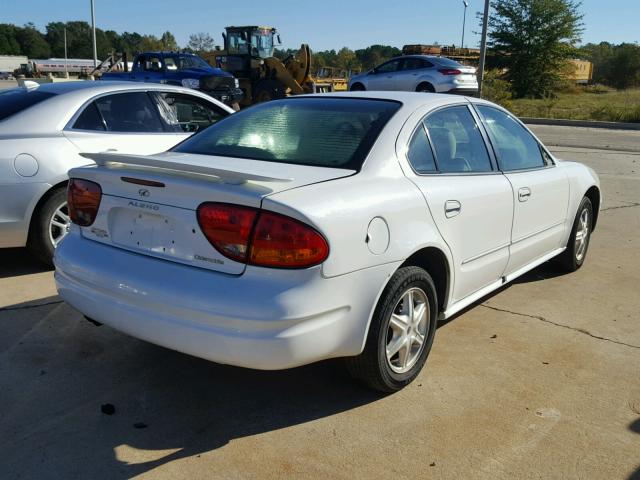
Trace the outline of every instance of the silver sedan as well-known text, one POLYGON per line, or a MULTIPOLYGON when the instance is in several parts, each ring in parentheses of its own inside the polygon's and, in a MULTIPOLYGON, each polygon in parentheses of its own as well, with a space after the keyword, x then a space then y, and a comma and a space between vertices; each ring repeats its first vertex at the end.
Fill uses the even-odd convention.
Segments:
POLYGON ((87 164, 88 160, 79 155, 83 152, 93 153, 107 151, 136 154, 151 154, 165 151, 195 132, 204 128, 233 112, 230 108, 202 93, 181 87, 123 82, 70 82, 39 85, 28 81, 26 87, 0 91, 0 248, 29 246, 34 254, 45 263, 50 263, 56 245, 66 235, 69 224, 66 200, 67 173, 69 169, 87 164))
POLYGON ((349 91, 400 91, 446 93, 457 93, 469 95, 475 95, 478 90, 478 86, 475 67, 465 66, 449 58, 424 55, 408 55, 392 59, 365 73, 352 77, 349 82, 349 91))

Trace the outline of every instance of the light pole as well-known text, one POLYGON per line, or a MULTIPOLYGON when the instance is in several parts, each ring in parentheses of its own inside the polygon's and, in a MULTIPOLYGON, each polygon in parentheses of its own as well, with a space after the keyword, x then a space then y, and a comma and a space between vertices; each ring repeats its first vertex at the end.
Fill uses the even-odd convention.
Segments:
POLYGON ((461 47, 459 48, 463 49, 464 47, 465 26, 466 22, 466 13, 468 6, 469 5, 467 0, 463 0, 464 8, 463 20, 462 33, 461 47))
POLYGON ((96 36, 95 21, 95 17, 94 0, 91 0, 91 9, 92 27, 92 31, 93 51, 94 69, 98 68, 97 67, 97 53, 96 36))
POLYGON ((485 63, 486 49, 487 37, 488 21, 490 6, 490 0, 485 0, 483 19, 482 31, 481 44, 479 64, 478 75, 477 74, 479 88, 478 92, 478 96, 482 99, 482 92, 484 71, 485 63))

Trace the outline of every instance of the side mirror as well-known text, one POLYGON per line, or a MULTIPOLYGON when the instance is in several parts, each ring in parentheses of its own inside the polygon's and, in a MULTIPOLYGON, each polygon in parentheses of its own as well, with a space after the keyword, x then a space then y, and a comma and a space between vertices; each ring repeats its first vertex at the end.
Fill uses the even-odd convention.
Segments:
POLYGON ((378 73, 376 69, 375 68, 371 70, 366 74, 369 75, 374 75, 378 73))
POLYGON ((277 40, 279 45, 282 45, 282 43, 280 35, 278 33, 277 38, 277 40))
POLYGON ((226 33, 223 32, 222 34, 223 42, 224 46, 225 44, 225 49, 227 45, 227 37, 226 33))

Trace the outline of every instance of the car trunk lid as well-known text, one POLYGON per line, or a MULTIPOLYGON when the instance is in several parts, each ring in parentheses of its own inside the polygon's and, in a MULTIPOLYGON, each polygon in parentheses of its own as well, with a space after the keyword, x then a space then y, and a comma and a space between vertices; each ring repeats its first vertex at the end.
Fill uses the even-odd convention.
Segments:
POLYGON ((203 268, 234 274, 242 274, 246 265, 226 258, 210 244, 200 229, 196 213, 198 206, 204 202, 218 202, 259 208, 264 197, 281 191, 352 175, 356 172, 352 170, 308 166, 234 158, 168 152, 152 156, 143 156, 112 154, 83 154, 95 162, 95 166, 72 169, 68 175, 72 178, 83 178, 99 184, 102 190, 102 197, 97 217, 91 226, 82 227, 82 235, 89 239, 138 253, 203 268))

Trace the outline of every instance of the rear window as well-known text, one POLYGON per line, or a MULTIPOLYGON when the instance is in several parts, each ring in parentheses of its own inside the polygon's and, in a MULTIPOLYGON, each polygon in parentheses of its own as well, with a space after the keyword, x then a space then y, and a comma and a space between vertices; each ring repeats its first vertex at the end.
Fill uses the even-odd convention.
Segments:
POLYGON ((385 124, 400 107, 398 102, 380 100, 315 97, 311 98, 293 98, 273 101, 257 105, 229 116, 175 147, 174 151, 187 153, 224 156, 277 162, 359 170, 366 156, 385 124))
POLYGON ((21 88, 19 89, 11 89, 0 92, 0 120, 3 120, 34 105, 51 97, 57 94, 49 92, 36 91, 30 91, 21 88))
POLYGON ((439 57, 437 60, 438 64, 445 67, 457 68, 458 67, 463 67, 464 65, 454 60, 447 58, 443 57, 439 57))

